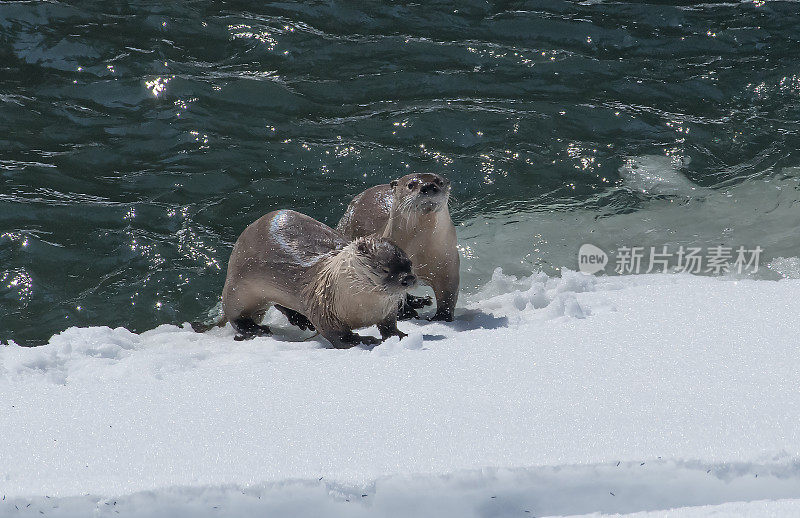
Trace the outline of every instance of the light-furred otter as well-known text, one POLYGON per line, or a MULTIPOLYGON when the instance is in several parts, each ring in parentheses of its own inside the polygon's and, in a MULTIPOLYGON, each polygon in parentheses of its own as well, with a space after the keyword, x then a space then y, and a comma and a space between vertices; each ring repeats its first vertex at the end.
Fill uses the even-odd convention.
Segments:
MULTIPOLYGON (((433 320, 452 321, 454 309, 458 298, 460 261, 455 230, 449 214, 448 203, 451 183, 435 173, 408 174, 390 183, 373 187, 356 196, 349 205, 337 228, 348 240, 368 236, 379 236, 390 239, 403 249, 412 261, 415 275, 433 288, 437 306, 433 320)), ((415 310, 431 301, 409 296, 409 304, 400 312, 404 316, 417 316, 415 310)))
POLYGON ((332 229, 308 216, 289 210, 278 210, 265 215, 247 227, 238 238, 230 258, 222 299, 223 315, 238 332, 237 340, 270 333, 269 327, 258 325, 269 306, 274 304, 297 323, 304 324, 304 316, 335 348, 347 348, 359 343, 370 344, 381 343, 377 338, 355 334, 352 330, 377 324, 383 340, 394 335, 401 337, 407 336, 396 328, 397 308, 405 293, 417 283, 410 260, 403 250, 386 238, 368 237, 349 242, 332 229))

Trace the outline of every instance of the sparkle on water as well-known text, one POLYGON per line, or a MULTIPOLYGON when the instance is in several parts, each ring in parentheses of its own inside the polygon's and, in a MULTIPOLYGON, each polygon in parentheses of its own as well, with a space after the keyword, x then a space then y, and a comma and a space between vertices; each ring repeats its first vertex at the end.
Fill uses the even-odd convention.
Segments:
POLYGON ((0 110, 0 176, 0 339, 35 345, 71 325, 123 326, 136 331, 197 318, 218 302, 231 245, 245 226, 271 209, 293 208, 334 226, 350 198, 365 188, 414 171, 435 171, 453 180, 451 210, 459 232, 464 291, 477 289, 498 265, 510 273, 576 268, 576 249, 587 239, 599 245, 731 244, 760 245, 780 276, 792 274, 797 254, 800 93, 800 15, 794 2, 761 1, 677 6, 592 2, 513 3, 501 8, 485 2, 349 6, 300 2, 239 6, 225 2, 175 2, 149 6, 0 3, 0 110))

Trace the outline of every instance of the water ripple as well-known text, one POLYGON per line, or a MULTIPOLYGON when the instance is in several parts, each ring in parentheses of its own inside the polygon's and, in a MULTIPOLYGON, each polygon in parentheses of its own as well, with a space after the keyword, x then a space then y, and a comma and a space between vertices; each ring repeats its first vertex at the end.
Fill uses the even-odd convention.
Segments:
MULTIPOLYGON (((577 236, 596 221, 622 221, 602 228, 624 240, 635 227, 625 215, 658 220, 660 199, 627 189, 619 170, 630 160, 658 156, 682 161, 686 181, 732 195, 685 209, 720 218, 722 201, 746 203, 734 193, 754 192, 779 204, 771 228, 760 231, 786 257, 795 244, 794 195, 774 197, 773 184, 795 193, 784 178, 798 165, 800 106, 800 16, 794 3, 777 1, 680 5, 590 2, 509 2, 498 4, 469 0, 460 2, 340 4, 293 2, 256 4, 234 1, 153 4, 0 2, 0 292, 0 338, 36 344, 69 325, 123 325, 135 331, 195 318, 217 302, 231 244, 246 225, 269 210, 292 207, 334 225, 351 195, 370 185, 421 169, 442 173, 454 181, 453 217, 463 226, 465 286, 478 286, 492 267, 505 261, 556 269, 573 259, 564 237, 546 233, 571 228, 577 236), (500 218, 501 236, 522 243, 519 257, 492 256, 493 218, 500 218), (557 224, 536 219, 547 214, 560 218, 557 224), (538 221, 542 228, 528 231, 525 221, 538 221)), ((698 239, 718 239, 718 229, 675 216, 698 239)), ((730 236, 759 226, 748 220, 721 235, 730 236)))

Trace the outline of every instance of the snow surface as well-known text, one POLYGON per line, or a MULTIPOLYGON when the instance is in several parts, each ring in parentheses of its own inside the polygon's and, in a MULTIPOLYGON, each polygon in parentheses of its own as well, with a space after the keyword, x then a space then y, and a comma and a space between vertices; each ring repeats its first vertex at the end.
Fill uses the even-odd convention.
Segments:
POLYGON ((566 270, 560 279, 541 274, 519 280, 496 271, 491 283, 467 302, 454 323, 401 322, 408 339, 392 339, 373 349, 329 350, 322 340, 290 329, 280 314, 269 314, 278 337, 235 343, 230 327, 200 334, 168 324, 138 335, 121 328, 70 328, 39 348, 0 346, 0 515, 61 516, 238 516, 250 514, 288 516, 533 516, 658 511, 640 516, 786 516, 800 513, 800 321, 800 280, 739 280, 668 274, 594 278, 566 270))

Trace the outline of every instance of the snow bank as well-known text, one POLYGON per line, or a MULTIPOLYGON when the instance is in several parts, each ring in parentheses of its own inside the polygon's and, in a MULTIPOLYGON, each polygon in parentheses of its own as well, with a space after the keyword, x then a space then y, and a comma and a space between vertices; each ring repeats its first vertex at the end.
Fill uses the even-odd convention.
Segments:
MULTIPOLYGON (((336 517, 405 518, 546 516, 556 512, 574 516, 571 512, 589 509, 602 509, 607 513, 643 508, 668 507, 678 501, 683 507, 616 515, 642 518, 719 516, 797 516, 800 511, 800 499, 740 501, 713 505, 685 506, 686 502, 716 500, 723 498, 758 498, 758 491, 749 490, 736 494, 748 484, 741 478, 728 489, 724 480, 715 476, 705 476, 707 482, 693 488, 692 482, 700 482, 704 472, 666 467, 651 472, 644 477, 652 482, 658 477, 663 477, 659 487, 636 483, 619 485, 620 479, 632 474, 621 468, 620 476, 603 479, 591 476, 591 470, 571 467, 534 470, 485 470, 438 477, 425 476, 384 478, 363 489, 346 488, 323 481, 293 481, 263 485, 166 488, 110 498, 97 496, 8 498, 0 503, 0 514, 16 516, 47 516, 61 518, 83 518, 87 516, 118 517, 175 517, 198 518, 213 517, 274 516, 300 518, 336 517), (688 497, 680 498, 680 491, 688 491, 688 497), (711 495, 702 497, 705 490, 712 490, 711 495), (676 482, 677 477, 687 477, 683 482, 676 482)), ((761 484, 762 490, 772 483, 780 483, 785 493, 796 480, 769 477, 761 484)), ((604 475, 610 475, 612 465, 598 471, 604 475)), ((579 516, 602 516, 599 511, 579 516)))
MULTIPOLYGON (((760 281, 669 275, 594 278, 566 271, 561 279, 539 275, 517 280, 497 272, 482 292, 469 299, 454 323, 404 322, 399 326, 411 336, 369 349, 328 350, 320 340, 296 341, 308 335, 288 329, 287 335, 235 343, 230 327, 200 335, 171 325, 137 335, 120 328, 70 328, 40 348, 0 347, 0 493, 0 513, 42 511, 51 516, 117 515, 234 516, 253 512, 300 516, 514 516, 646 511, 738 501, 800 498, 800 361, 796 337, 800 335, 800 280, 760 281)), ((774 505, 796 510, 798 501, 740 504, 767 514, 774 505)), ((704 508, 686 508, 684 516, 698 516, 704 508)), ((725 504, 720 512, 737 512, 734 504, 725 504)), ((270 314, 280 330, 283 316, 270 314)))

